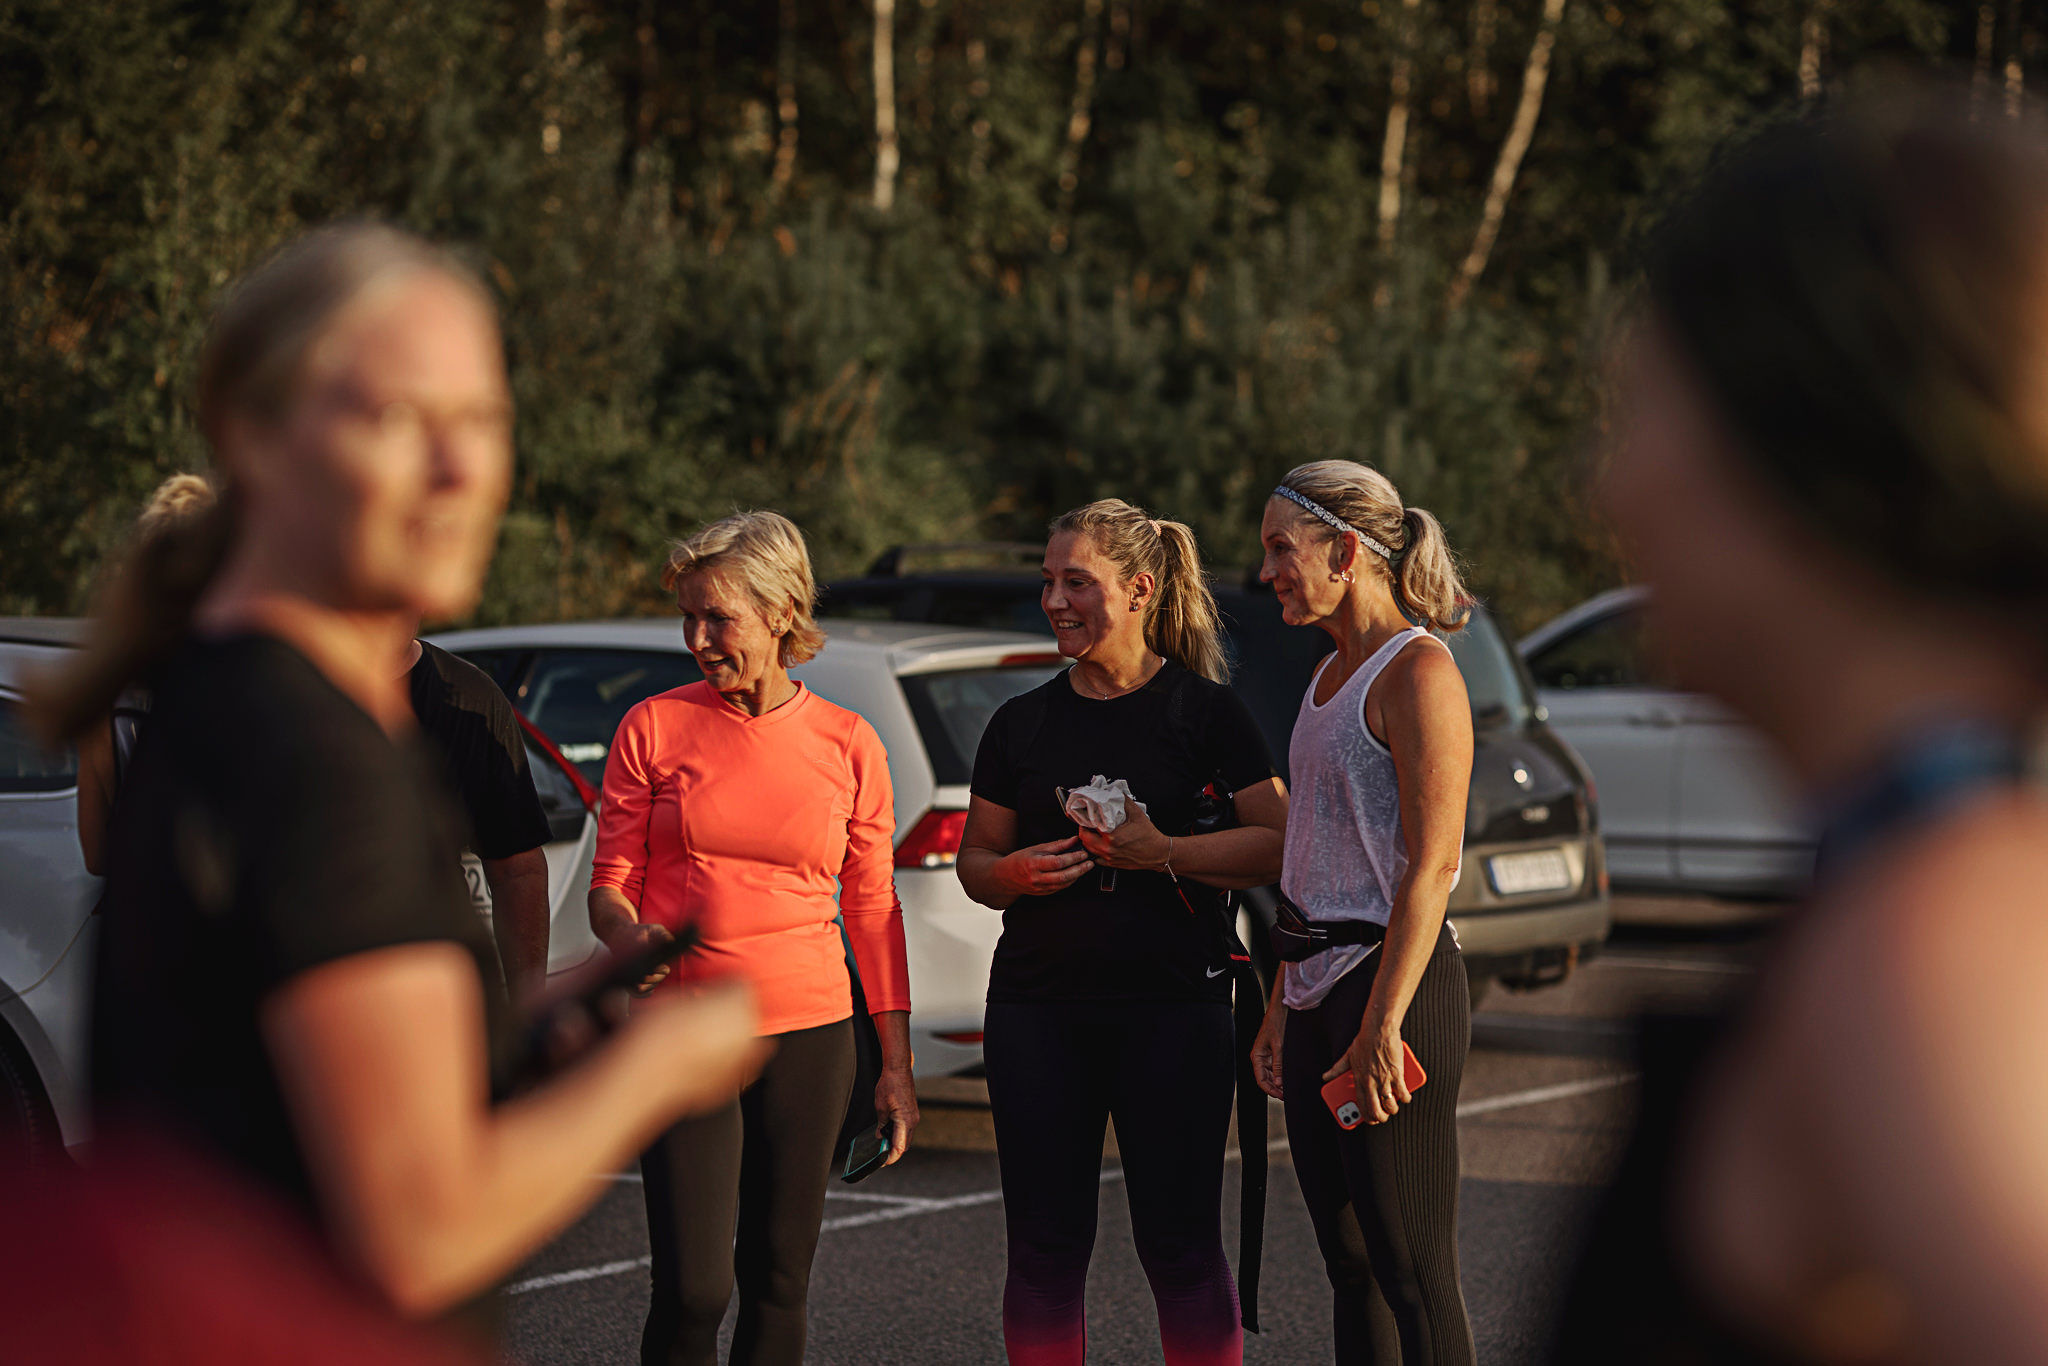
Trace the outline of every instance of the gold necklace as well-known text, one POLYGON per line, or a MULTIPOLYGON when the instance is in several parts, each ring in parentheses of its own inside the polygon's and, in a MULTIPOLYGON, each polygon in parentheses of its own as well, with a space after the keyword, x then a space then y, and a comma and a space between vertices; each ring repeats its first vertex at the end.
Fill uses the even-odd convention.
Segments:
MULTIPOLYGON (((1106 692, 1098 692, 1084 685, 1079 688, 1083 695, 1093 700, 1110 700, 1133 693, 1146 685, 1156 673, 1158 669, 1149 669, 1135 682, 1127 687, 1106 692)), ((1081 676, 1076 671, 1070 671, 1070 678, 1078 685, 1082 684, 1081 676)))

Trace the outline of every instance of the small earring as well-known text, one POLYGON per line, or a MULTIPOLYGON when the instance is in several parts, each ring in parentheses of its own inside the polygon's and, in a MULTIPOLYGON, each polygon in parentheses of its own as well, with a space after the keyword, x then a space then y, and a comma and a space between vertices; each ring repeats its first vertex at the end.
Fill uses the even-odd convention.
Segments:
POLYGON ((1135 613, 1141 610, 1141 604, 1137 600, 1133 600, 1130 606, 1130 611, 1135 613))
POLYGON ((1354 575, 1352 571, 1347 570, 1342 575, 1342 581, 1348 584, 1354 582, 1354 575))

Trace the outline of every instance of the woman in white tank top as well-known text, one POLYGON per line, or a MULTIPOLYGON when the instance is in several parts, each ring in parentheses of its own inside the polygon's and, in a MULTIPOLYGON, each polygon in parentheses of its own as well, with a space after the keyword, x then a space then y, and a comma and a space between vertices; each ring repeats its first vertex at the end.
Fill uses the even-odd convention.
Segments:
POLYGON ((1290 748, 1291 799, 1281 888, 1311 923, 1338 927, 1339 944, 1284 966, 1252 1055, 1260 1085, 1285 1104, 1292 1157, 1335 1293, 1335 1359, 1341 1364, 1399 1360, 1410 1366, 1471 1366, 1474 1348, 1458 1277, 1456 1234, 1458 1163, 1455 1107, 1470 1031, 1470 998, 1445 904, 1459 874, 1473 743, 1469 700, 1457 664, 1431 632, 1460 630, 1470 610, 1441 527, 1428 512, 1406 507, 1385 477, 1351 461, 1323 461, 1291 470, 1265 507, 1261 579, 1273 584, 1288 624, 1321 626, 1335 642, 1304 698, 1290 748), (1345 1130, 1324 1101, 1321 1087, 1349 1072, 1356 1080, 1357 1126, 1345 1130), (1404 1075, 1404 1045, 1413 1051, 1428 1079, 1411 1090, 1404 1075))

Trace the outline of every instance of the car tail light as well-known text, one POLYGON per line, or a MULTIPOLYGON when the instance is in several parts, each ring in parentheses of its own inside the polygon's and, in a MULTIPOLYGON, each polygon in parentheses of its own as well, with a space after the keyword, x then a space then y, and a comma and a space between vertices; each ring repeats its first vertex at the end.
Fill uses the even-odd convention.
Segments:
POLYGON ((929 868, 950 867, 956 863, 964 831, 967 815, 966 811, 934 809, 927 811, 897 848, 894 863, 897 868, 929 868))
POLYGON ((1056 665, 1066 662, 1065 657, 1055 651, 1016 653, 1003 656, 998 661, 998 668, 1050 665, 1056 665))
POLYGON ((519 725, 528 737, 568 777, 586 811, 594 813, 600 796, 576 766, 567 760, 553 741, 523 714, 515 711, 519 725))
POLYGON ((984 1032, 980 1030, 971 1031, 943 1032, 934 1036, 945 1042, 966 1046, 981 1046, 984 1042, 984 1032))

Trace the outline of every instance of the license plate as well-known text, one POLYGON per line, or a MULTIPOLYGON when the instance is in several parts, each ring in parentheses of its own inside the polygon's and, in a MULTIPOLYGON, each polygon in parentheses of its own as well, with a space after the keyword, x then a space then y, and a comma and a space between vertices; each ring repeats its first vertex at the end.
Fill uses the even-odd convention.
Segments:
POLYGON ((1494 856, 1488 859, 1488 873, 1495 891, 1499 895, 1510 896, 1541 892, 1566 890, 1574 885, 1574 879, 1563 849, 1545 849, 1494 856))
POLYGON ((488 922, 492 917, 493 899, 489 884, 479 861, 473 854, 465 853, 461 861, 473 909, 488 922))

